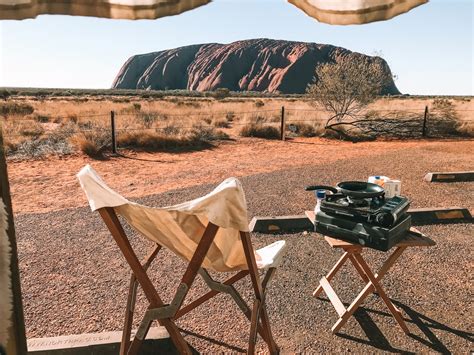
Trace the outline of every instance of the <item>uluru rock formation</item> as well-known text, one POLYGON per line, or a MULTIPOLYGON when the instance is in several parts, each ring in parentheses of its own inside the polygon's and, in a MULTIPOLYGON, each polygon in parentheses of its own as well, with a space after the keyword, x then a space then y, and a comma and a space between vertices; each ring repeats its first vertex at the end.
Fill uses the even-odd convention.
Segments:
MULTIPOLYGON (((267 39, 240 40, 229 44, 219 44, 215 43, 194 45, 134 56, 127 60, 114 80, 113 88, 134 89, 167 90, 181 89, 185 90, 210 91, 220 88, 226 88, 232 91, 254 91, 290 94, 304 93, 307 86, 313 79, 316 67, 321 63, 336 62, 350 56, 352 61, 358 58, 368 58, 373 61, 381 61, 385 69, 390 72, 388 64, 381 57, 371 57, 353 52, 343 48, 330 45, 267 39)), ((384 91, 384 94, 400 94, 393 81, 384 91)))

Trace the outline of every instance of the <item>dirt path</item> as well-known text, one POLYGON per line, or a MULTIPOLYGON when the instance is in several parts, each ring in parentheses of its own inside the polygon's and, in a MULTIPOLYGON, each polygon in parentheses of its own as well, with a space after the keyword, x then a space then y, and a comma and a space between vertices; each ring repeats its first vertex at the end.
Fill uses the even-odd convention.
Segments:
MULTIPOLYGON (((474 141, 453 142, 447 141, 407 141, 354 143, 330 141, 318 138, 299 139, 287 142, 242 138, 235 141, 224 143, 213 149, 188 153, 149 153, 123 152, 126 157, 117 157, 102 161, 94 160, 82 155, 63 157, 51 157, 43 160, 27 161, 13 161, 8 164, 15 213, 46 212, 85 205, 86 201, 74 175, 86 164, 91 164, 113 188, 126 196, 135 198, 159 193, 175 189, 189 187, 209 183, 216 183, 230 176, 242 177, 308 165, 316 166, 357 157, 368 157, 399 150, 423 149, 428 153, 439 151, 461 155, 474 151, 474 141)), ((446 161, 439 167, 446 170, 463 168, 458 160, 446 161)), ((469 159, 463 159, 466 170, 469 165, 469 159)), ((383 165, 379 171, 373 174, 383 174, 383 165)))

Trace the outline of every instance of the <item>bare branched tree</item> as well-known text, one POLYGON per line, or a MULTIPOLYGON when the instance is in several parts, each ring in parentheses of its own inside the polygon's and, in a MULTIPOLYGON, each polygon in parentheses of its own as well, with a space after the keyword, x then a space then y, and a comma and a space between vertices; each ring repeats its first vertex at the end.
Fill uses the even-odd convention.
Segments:
POLYGON ((376 100, 378 96, 382 94, 385 88, 389 87, 392 83, 392 75, 385 62, 380 58, 368 58, 354 53, 341 58, 335 63, 328 63, 322 64, 317 67, 313 81, 307 88, 307 94, 315 100, 315 102, 331 113, 331 115, 326 122, 325 129, 334 131, 348 138, 348 136, 343 127, 356 126, 363 120, 360 114, 371 103, 376 100))

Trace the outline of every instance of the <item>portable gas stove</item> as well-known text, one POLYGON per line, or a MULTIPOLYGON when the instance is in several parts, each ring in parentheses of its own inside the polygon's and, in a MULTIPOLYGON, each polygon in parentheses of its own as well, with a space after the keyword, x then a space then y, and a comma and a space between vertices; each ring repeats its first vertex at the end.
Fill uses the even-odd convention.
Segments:
POLYGON ((321 201, 320 210, 316 212, 315 223, 315 231, 328 236, 380 250, 387 251, 401 239, 409 229, 411 225, 411 217, 406 213, 411 203, 406 197, 398 196, 391 198, 385 198, 384 189, 378 185, 366 182, 350 181, 338 183, 337 188, 321 185, 305 187, 307 191, 320 190, 326 190, 330 192, 321 201))

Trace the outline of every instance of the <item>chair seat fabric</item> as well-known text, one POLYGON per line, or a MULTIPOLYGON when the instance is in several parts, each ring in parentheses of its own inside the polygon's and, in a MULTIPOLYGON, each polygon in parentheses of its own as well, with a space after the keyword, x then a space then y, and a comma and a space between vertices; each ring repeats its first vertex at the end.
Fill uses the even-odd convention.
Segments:
POLYGON ((255 251, 257 265, 258 269, 266 269, 274 267, 278 267, 281 263, 283 259, 285 253, 286 247, 286 243, 284 240, 280 240, 269 245, 265 247, 259 249, 255 251))
MULTIPOLYGON (((115 212, 122 217, 138 232, 150 240, 169 249, 177 255, 186 260, 190 261, 209 222, 220 227, 202 264, 204 268, 222 272, 242 270, 248 269, 240 235, 240 232, 248 232, 248 222, 247 207, 244 193, 240 182, 234 178, 229 178, 224 181, 208 194, 196 199, 176 205, 163 207, 150 207, 129 201, 107 186, 91 166, 87 165, 79 172, 77 176, 93 211, 106 207, 114 208, 115 212)), ((261 249, 261 253, 256 253, 257 262, 265 269, 280 261, 283 246, 284 242, 261 249)))

